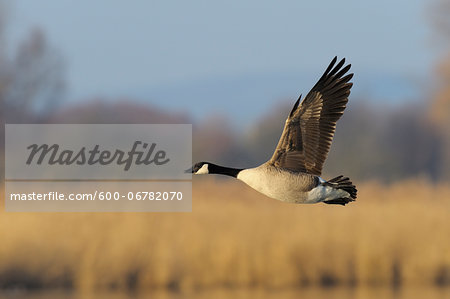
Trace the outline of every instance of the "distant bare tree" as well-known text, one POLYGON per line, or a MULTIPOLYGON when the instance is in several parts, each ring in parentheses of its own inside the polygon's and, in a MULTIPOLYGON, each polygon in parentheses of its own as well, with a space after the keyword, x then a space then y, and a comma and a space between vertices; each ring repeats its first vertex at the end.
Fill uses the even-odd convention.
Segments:
POLYGON ((5 32, 8 26, 8 7, 10 3, 0 0, 0 119, 1 123, 11 122, 16 123, 27 121, 37 121, 41 118, 45 117, 54 110, 56 105, 62 94, 64 83, 64 70, 63 59, 59 52, 52 48, 49 44, 43 31, 36 28, 31 30, 22 42, 15 47, 8 46, 8 41, 5 32))
POLYGON ((2 112, 1 119, 3 123, 7 122, 16 123, 26 121, 38 121, 44 117, 48 116, 55 109, 64 87, 63 62, 60 54, 50 47, 44 33, 38 29, 33 29, 29 35, 18 47, 12 58, 6 57, 0 57, 0 109, 2 112))

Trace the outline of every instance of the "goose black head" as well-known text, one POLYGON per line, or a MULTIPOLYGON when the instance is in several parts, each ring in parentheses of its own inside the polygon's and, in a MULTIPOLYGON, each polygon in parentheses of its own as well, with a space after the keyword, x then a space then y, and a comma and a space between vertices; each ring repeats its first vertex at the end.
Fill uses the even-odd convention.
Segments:
POLYGON ((207 162, 199 162, 195 164, 190 169, 186 170, 186 173, 199 174, 209 174, 209 163, 207 162))

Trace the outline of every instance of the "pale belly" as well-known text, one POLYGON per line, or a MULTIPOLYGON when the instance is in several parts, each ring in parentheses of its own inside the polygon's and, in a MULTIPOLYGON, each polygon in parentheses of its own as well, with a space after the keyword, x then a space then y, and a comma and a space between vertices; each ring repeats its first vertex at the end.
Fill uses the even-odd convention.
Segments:
POLYGON ((254 189, 267 196, 281 201, 293 203, 308 203, 308 193, 311 189, 312 186, 305 186, 305 182, 309 185, 311 184, 312 177, 307 179, 303 178, 299 175, 294 175, 289 172, 273 171, 259 167, 258 168, 248 169, 239 173, 237 178, 245 183, 254 189))

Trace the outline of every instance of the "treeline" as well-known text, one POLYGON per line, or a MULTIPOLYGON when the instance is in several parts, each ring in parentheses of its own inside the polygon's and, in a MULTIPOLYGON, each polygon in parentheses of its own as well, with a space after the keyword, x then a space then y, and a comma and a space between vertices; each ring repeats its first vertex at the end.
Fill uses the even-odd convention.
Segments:
MULTIPOLYGON (((423 103, 416 103, 399 107, 376 106, 371 102, 352 98, 347 111, 338 123, 337 130, 328 160, 325 165, 324 172, 325 177, 341 174, 349 175, 355 180, 377 179, 386 182, 419 176, 434 180, 443 180, 450 175, 447 161, 450 150, 447 131, 434 120, 428 106, 423 103)), ((241 131, 233 130, 224 118, 209 119, 193 125, 193 161, 209 161, 239 167, 249 167, 257 165, 269 159, 279 139, 290 105, 286 104, 262 118, 254 125, 241 131)), ((129 100, 125 100, 114 102, 97 100, 64 109, 46 117, 33 117, 33 119, 46 123, 192 123, 191 117, 182 113, 175 113, 129 100)))

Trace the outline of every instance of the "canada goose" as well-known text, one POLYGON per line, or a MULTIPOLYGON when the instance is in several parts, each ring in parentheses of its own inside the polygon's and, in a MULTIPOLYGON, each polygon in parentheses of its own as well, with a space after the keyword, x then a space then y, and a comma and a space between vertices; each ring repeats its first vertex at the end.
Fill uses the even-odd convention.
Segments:
POLYGON ((353 74, 344 75, 350 70, 350 64, 342 68, 345 62, 345 57, 335 67, 337 56, 331 62, 322 76, 300 104, 301 94, 296 102, 286 121, 280 139, 271 159, 258 167, 245 169, 239 169, 221 166, 207 162, 201 162, 194 164, 192 168, 186 171, 195 174, 220 174, 234 177, 267 196, 281 201, 293 203, 316 203, 320 202, 344 205, 356 199, 357 190, 348 177, 339 176, 327 181, 320 177, 323 164, 328 154, 334 134, 337 120, 342 116, 347 103, 352 83, 349 82, 353 74))

